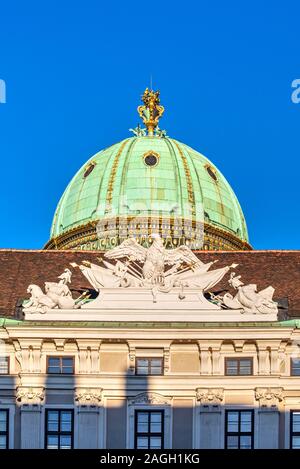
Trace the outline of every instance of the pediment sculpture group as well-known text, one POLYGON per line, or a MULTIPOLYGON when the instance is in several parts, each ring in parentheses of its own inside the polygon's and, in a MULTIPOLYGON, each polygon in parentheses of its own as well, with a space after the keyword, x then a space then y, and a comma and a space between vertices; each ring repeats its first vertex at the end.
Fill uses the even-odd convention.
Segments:
MULTIPOLYGON (((99 265, 84 261, 79 265, 71 263, 72 268, 79 268, 94 290, 100 295, 103 289, 121 289, 144 289, 152 292, 153 302, 157 302, 157 295, 161 292, 167 294, 174 291, 178 292, 178 301, 184 302, 186 292, 191 289, 204 293, 208 299, 221 309, 239 310, 243 313, 264 314, 278 312, 278 304, 273 300, 274 288, 270 286, 259 292, 256 284, 245 285, 241 280, 241 276, 231 271, 228 283, 235 293, 226 292, 223 296, 211 294, 211 289, 218 284, 229 271, 236 268, 239 264, 234 264, 225 267, 210 269, 217 261, 203 263, 186 245, 173 249, 166 249, 159 235, 154 234, 151 246, 147 249, 141 245, 133 238, 128 238, 118 246, 105 253, 99 265)), ((46 282, 44 292, 38 285, 32 284, 26 288, 31 297, 23 302, 23 310, 29 313, 44 313, 50 309, 77 309, 91 301, 87 292, 77 298, 73 299, 69 286, 71 283, 72 271, 67 267, 58 278, 58 282, 46 282)))

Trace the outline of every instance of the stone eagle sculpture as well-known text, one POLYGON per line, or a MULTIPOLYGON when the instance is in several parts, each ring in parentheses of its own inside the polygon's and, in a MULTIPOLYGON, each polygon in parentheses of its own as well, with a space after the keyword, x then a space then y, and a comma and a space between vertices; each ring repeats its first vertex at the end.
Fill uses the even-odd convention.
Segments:
MULTIPOLYGON (((192 288, 202 291, 206 291, 218 283, 231 268, 238 266, 235 264, 210 271, 210 267, 217 261, 203 263, 186 245, 173 249, 165 249, 163 241, 158 234, 152 234, 153 242, 149 248, 142 247, 134 238, 126 239, 118 246, 104 254, 105 259, 115 260, 114 264, 101 258, 101 261, 105 267, 88 262, 84 262, 78 266, 91 285, 99 292, 104 288, 141 288, 152 291, 154 303, 158 292, 168 293, 175 287, 179 289, 179 298, 184 299, 183 289, 192 288)), ((70 264, 74 267, 78 265, 74 263, 70 264)))
MULTIPOLYGON (((152 234, 153 242, 150 248, 146 248, 141 245, 133 238, 126 239, 121 245, 114 248, 105 254, 105 257, 109 259, 116 259, 127 258, 131 261, 137 261, 144 264, 142 268, 143 277, 153 283, 157 283, 164 275, 165 265, 173 266, 172 272, 175 272, 183 263, 187 264, 192 268, 201 267, 205 264, 197 258, 195 254, 186 246, 181 246, 172 250, 168 250, 164 247, 163 242, 159 235, 152 234)), ((170 269, 167 273, 170 275, 170 269)))

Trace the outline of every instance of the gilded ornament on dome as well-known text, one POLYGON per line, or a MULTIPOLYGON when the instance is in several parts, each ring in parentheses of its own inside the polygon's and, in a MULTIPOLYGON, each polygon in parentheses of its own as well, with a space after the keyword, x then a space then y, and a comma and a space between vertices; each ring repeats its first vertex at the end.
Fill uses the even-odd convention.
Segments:
POLYGON ((159 91, 149 90, 147 87, 142 97, 143 105, 138 106, 138 112, 146 127, 148 132, 149 137, 154 135, 154 131, 158 125, 159 120, 164 112, 164 107, 160 104, 159 91))

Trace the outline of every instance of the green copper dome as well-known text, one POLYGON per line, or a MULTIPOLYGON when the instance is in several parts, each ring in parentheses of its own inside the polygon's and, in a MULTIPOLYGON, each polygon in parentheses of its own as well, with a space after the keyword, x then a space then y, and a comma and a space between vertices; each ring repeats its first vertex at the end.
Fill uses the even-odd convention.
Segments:
POLYGON ((190 245, 194 249, 249 249, 247 229, 244 217, 238 201, 232 189, 222 174, 206 157, 184 144, 164 136, 147 135, 128 138, 94 155, 87 163, 83 165, 68 185, 56 209, 51 231, 51 238, 45 249, 108 249, 130 236, 135 236, 147 243, 151 232, 159 232, 173 247, 183 243, 190 245))

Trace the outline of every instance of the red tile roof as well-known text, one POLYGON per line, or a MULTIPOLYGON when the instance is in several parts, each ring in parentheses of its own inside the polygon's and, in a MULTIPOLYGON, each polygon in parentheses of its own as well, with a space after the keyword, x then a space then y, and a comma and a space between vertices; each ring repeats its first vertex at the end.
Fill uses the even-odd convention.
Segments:
MULTIPOLYGON (((28 297, 26 290, 29 284, 36 284, 44 288, 44 281, 57 281, 57 276, 61 274, 66 267, 70 267, 69 262, 81 263, 84 259, 98 264, 97 258, 101 256, 100 251, 44 251, 0 250, 0 284, 1 288, 0 299, 0 316, 11 317, 15 315, 17 306, 21 299, 28 297)), ((294 316, 300 316, 300 251, 220 251, 216 252, 210 251, 200 251, 196 254, 205 262, 218 259, 218 267, 236 263, 240 265, 234 270, 241 275, 245 284, 252 283, 257 284, 259 290, 271 285, 275 288, 274 299, 288 299, 289 315, 294 316)), ((71 290, 91 288, 79 269, 73 269, 71 290)), ((215 287, 213 291, 228 290, 228 275, 215 287)))

